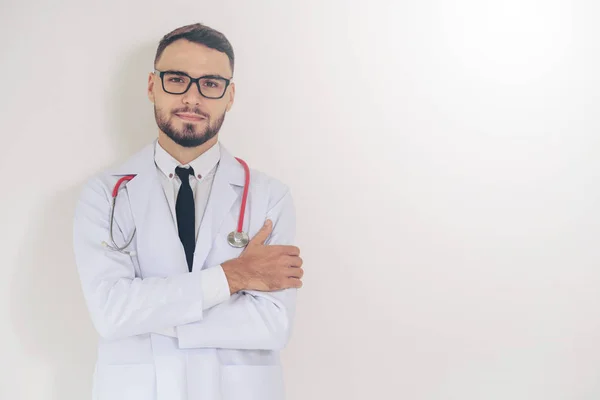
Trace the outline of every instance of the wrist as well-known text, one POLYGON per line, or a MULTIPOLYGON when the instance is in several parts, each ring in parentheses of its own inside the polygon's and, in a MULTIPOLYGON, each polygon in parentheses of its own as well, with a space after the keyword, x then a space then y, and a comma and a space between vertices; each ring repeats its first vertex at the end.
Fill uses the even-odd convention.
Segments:
POLYGON ((231 295, 245 288, 245 277, 243 274, 242 262, 238 259, 234 259, 223 263, 221 265, 227 280, 231 295))

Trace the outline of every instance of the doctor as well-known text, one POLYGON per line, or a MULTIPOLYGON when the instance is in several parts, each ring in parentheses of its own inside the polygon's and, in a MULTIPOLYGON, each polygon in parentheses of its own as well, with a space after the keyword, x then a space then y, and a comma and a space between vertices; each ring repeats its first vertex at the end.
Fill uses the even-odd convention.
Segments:
POLYGON ((244 165, 230 154, 218 141, 219 130, 234 101, 235 86, 232 81, 234 58, 232 47, 223 34, 199 23, 177 29, 163 37, 157 49, 154 71, 149 74, 147 94, 154 107, 159 137, 116 169, 98 174, 85 184, 76 207, 74 222, 74 253, 85 300, 93 323, 100 337, 93 380, 93 400, 282 400, 284 396, 283 374, 279 354, 289 340, 294 321, 296 289, 300 287, 303 273, 299 249, 293 245, 295 229, 295 211, 289 189, 282 183, 254 169, 246 176, 244 165), (245 213, 242 223, 250 242, 244 247, 234 247, 228 241, 228 235, 236 230, 242 209, 245 213), (113 207, 113 191, 120 180, 113 207))

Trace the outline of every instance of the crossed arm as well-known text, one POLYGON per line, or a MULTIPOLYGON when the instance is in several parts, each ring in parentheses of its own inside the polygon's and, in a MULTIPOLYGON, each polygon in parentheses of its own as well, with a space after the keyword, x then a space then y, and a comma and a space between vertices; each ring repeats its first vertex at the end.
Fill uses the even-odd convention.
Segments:
MULTIPOLYGON (((114 339, 147 333, 159 332, 174 328, 181 348, 217 348, 277 350, 283 348, 289 339, 295 312, 296 288, 273 291, 241 290, 231 295, 227 300, 209 308, 203 302, 202 283, 203 275, 202 270, 166 277, 136 278, 133 263, 129 255, 106 250, 101 244, 108 231, 109 201, 101 187, 100 181, 92 181, 85 186, 76 208, 73 231, 76 263, 86 303, 96 330, 103 338, 114 339)), ((265 244, 271 245, 278 244, 285 245, 293 243, 295 230, 295 211, 291 195, 287 190, 268 212, 267 219, 273 220, 273 229, 265 244)))

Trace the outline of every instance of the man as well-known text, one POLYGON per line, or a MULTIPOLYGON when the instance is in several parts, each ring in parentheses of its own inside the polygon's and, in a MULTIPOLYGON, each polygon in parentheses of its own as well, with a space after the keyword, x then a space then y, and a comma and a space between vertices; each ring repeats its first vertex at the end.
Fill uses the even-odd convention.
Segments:
POLYGON ((86 182, 78 201, 74 221, 74 252, 85 299, 93 323, 100 336, 93 386, 94 400, 237 400, 246 399, 281 400, 285 396, 279 353, 290 337, 295 310, 296 289, 301 287, 303 272, 299 249, 292 245, 295 232, 295 214, 291 194, 284 184, 253 169, 247 186, 245 168, 218 141, 219 130, 234 101, 235 85, 232 81, 234 58, 232 47, 224 35, 204 25, 196 24, 177 29, 164 37, 159 44, 155 60, 155 69, 148 77, 148 97, 153 104, 159 132, 157 139, 115 170, 104 172, 86 182), (239 215, 245 209, 243 229, 251 239, 246 247, 233 247, 228 241, 228 233, 237 231, 239 215), (245 186, 248 190, 247 203, 243 202, 245 186))

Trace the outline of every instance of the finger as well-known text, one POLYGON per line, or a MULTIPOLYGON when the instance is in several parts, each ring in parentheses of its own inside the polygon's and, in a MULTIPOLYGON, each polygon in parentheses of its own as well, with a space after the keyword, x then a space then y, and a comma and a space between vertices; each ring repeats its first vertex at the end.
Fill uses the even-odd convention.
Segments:
POLYGON ((301 288, 303 285, 303 283, 301 279, 300 279, 292 277, 288 278, 288 283, 290 288, 301 288))
POLYGON ((303 263, 303 262, 302 258, 295 256, 286 256, 284 261, 287 266, 299 268, 300 267, 302 267, 303 263))
POLYGON ((288 270, 288 277, 291 278, 296 278, 300 279, 302 278, 304 274, 304 270, 302 268, 294 267, 289 267, 288 270))
POLYGON ((299 248, 295 246, 285 245, 270 245, 269 248, 270 249, 280 254, 292 256, 299 256, 300 254, 300 250, 299 248))
POLYGON ((250 241, 248 245, 250 246, 251 245, 264 244, 264 243, 270 234, 272 230, 272 221, 270 220, 266 220, 264 225, 250 241))

